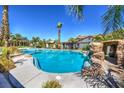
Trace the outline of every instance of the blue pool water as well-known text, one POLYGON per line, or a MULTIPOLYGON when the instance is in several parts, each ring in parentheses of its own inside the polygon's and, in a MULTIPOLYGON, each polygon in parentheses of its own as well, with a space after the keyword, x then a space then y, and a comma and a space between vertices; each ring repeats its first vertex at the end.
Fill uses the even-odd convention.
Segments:
POLYGON ((35 64, 38 68, 44 71, 54 73, 64 73, 73 72, 77 72, 81 71, 81 69, 84 64, 84 63, 86 56, 85 57, 82 53, 78 52, 70 51, 54 50, 38 50, 32 49, 34 50, 25 50, 24 53, 29 54, 31 54, 34 58, 36 63, 35 64))

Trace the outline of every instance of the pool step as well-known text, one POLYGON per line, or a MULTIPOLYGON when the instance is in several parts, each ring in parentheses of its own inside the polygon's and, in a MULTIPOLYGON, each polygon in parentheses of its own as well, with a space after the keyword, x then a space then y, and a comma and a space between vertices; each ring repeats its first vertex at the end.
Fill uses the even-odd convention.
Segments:
POLYGON ((35 58, 33 58, 33 64, 39 69, 41 69, 41 67, 39 63, 39 60, 35 58))

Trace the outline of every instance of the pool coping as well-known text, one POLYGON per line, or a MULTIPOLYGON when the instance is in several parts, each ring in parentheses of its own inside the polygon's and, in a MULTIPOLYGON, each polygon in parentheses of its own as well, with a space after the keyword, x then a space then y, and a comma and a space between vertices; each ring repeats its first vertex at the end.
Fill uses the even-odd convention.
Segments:
POLYGON ((40 70, 35 66, 34 65, 32 60, 32 62, 30 61, 34 58, 33 57, 29 57, 31 58, 28 58, 28 60, 23 62, 24 63, 23 66, 18 67, 20 66, 18 66, 14 69, 9 72, 25 87, 28 88, 34 88, 32 87, 36 88, 41 87, 41 86, 40 82, 44 83, 42 82, 53 79, 56 79, 56 76, 59 76, 63 79, 61 80, 60 81, 63 85, 64 88, 79 88, 84 87, 82 88, 87 88, 87 86, 85 82, 84 82, 82 78, 81 80, 81 76, 76 76, 78 75, 77 71, 76 73, 71 72, 73 73, 53 73, 45 72, 41 70, 40 70), (35 75, 31 74, 34 73, 35 73, 35 75))
MULTIPOLYGON (((80 71, 78 72, 72 72, 62 73, 58 73, 48 72, 41 69, 37 68, 38 67, 34 65, 34 61, 33 64, 37 69, 42 71, 43 73, 52 74, 73 74, 80 73, 80 71)), ((72 51, 81 53, 83 56, 86 56, 86 54, 79 50, 71 50, 67 49, 66 51, 72 51)), ((45 49, 48 50, 61 50, 59 49, 45 49)), ((30 54, 25 54, 28 55, 32 56, 33 60, 35 58, 30 54)), ((42 50, 42 49, 41 48, 41 50, 42 50)), ((64 49, 64 51, 65 51, 65 50, 64 49)))

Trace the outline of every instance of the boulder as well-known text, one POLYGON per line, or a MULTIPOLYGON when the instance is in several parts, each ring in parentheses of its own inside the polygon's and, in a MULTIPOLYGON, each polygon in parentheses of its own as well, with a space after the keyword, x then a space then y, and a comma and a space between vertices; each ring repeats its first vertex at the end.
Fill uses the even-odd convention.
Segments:
POLYGON ((124 65, 124 53, 122 51, 118 51, 116 52, 117 54, 117 64, 120 65, 124 65))
POLYGON ((91 49, 93 52, 93 54, 91 58, 92 62, 95 63, 99 64, 101 67, 101 71, 103 71, 107 73, 109 69, 110 70, 111 70, 112 73, 115 77, 121 86, 122 87, 124 87, 124 68, 120 67, 122 68, 119 67, 123 65, 124 67, 124 40, 117 40, 115 41, 107 41, 102 43, 100 42, 92 42, 91 45, 91 49), (111 63, 106 60, 105 59, 105 55, 103 51, 103 44, 107 43, 106 42, 110 44, 111 45, 110 43, 112 43, 112 44, 117 42, 117 48, 116 52, 117 56, 117 65, 111 63))
POLYGON ((97 64, 101 65, 102 62, 100 62, 102 61, 94 57, 91 58, 91 59, 93 63, 97 63, 97 64))
POLYGON ((99 53, 95 53, 91 56, 98 59, 102 61, 105 59, 104 56, 104 52, 97 52, 99 53))
POLYGON ((99 42, 93 42, 89 45, 91 45, 91 48, 90 48, 93 52, 94 53, 102 52, 103 50, 103 43, 99 42))

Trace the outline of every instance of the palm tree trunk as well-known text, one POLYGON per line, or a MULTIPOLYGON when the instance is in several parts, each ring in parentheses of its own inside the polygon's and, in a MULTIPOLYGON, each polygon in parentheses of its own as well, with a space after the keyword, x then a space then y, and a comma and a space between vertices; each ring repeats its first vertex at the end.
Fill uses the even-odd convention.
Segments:
POLYGON ((61 47, 61 42, 60 44, 61 40, 60 42, 60 36, 61 32, 59 28, 58 35, 58 49, 62 48, 61 47))
POLYGON ((5 42, 4 46, 7 47, 9 46, 9 39, 10 35, 9 30, 9 26, 8 13, 8 6, 6 5, 3 6, 3 10, 2 23, 2 31, 4 34, 3 39, 5 42))
POLYGON ((4 33, 3 38, 4 42, 5 42, 4 46, 7 47, 9 46, 9 34, 10 36, 9 29, 9 25, 8 12, 8 6, 6 5, 3 6, 3 10, 2 23, 2 32, 4 33))

